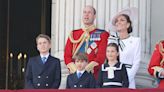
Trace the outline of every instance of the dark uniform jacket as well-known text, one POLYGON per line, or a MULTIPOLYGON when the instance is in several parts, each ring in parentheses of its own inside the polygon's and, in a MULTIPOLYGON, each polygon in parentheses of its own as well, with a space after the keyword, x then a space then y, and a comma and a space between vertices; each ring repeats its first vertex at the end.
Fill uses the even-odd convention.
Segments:
POLYGON ((85 71, 80 78, 78 78, 76 72, 72 74, 68 75, 67 80, 66 88, 76 89, 77 88, 95 88, 96 83, 94 77, 91 73, 89 73, 86 71, 85 71))
POLYGON ((51 89, 55 88, 55 89, 59 88, 61 80, 61 71, 60 60, 56 58, 51 56, 50 54, 47 60, 44 65, 43 63, 40 56, 33 57, 29 59, 27 66, 27 68, 25 78, 25 88, 30 89, 43 89, 50 88, 48 89, 53 88, 51 89))
POLYGON ((109 77, 108 79, 108 71, 105 70, 105 68, 109 67, 109 64, 107 63, 103 64, 99 73, 97 84, 96 86, 99 88, 111 88, 124 87, 128 88, 129 84, 128 77, 125 65, 119 62, 117 63, 116 63, 114 67, 115 67, 114 73, 114 77, 110 79, 109 77))

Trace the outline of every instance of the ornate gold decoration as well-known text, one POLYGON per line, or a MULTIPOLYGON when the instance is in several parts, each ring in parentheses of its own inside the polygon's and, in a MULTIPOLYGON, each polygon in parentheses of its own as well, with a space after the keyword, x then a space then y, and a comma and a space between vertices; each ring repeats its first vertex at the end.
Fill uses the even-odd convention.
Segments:
POLYGON ((82 46, 83 43, 84 43, 84 41, 86 41, 86 47, 85 47, 85 52, 87 50, 88 47, 88 43, 89 43, 90 35, 89 32, 93 31, 94 29, 96 29, 95 25, 92 25, 88 27, 85 27, 81 29, 84 31, 83 34, 80 37, 79 39, 76 40, 73 38, 73 32, 70 33, 69 38, 70 40, 73 43, 73 51, 72 51, 72 54, 74 58, 75 55, 77 53, 81 46, 82 46), (78 48, 77 45, 79 43, 78 48), (76 48, 77 47, 77 48, 76 48))

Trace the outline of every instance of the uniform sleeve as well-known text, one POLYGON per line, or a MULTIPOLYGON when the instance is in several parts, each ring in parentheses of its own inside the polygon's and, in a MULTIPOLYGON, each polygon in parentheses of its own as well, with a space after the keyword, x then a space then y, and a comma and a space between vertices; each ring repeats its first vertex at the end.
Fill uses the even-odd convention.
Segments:
POLYGON ((123 85, 124 89, 125 87, 128 88, 129 87, 129 83, 127 71, 125 65, 123 65, 122 68, 122 75, 123 81, 122 79, 123 85))
POLYGON ((106 49, 109 35, 109 33, 105 31, 106 32, 101 33, 100 37, 101 39, 101 40, 98 46, 98 49, 96 57, 94 60, 96 62, 100 65, 102 65, 103 64, 106 57, 106 49))
POLYGON ((56 68, 55 69, 57 70, 54 70, 55 74, 55 78, 54 82, 52 86, 52 88, 57 88, 55 89, 59 88, 61 80, 61 69, 60 60, 58 58, 56 62, 55 60, 56 64, 56 68))
POLYGON ((64 60, 66 65, 72 62, 72 52, 73 48, 72 50, 73 46, 73 45, 69 38, 69 36, 65 46, 64 55, 64 60))
POLYGON ((33 77, 32 72, 32 66, 31 61, 32 63, 31 59, 29 59, 26 70, 25 77, 25 89, 33 89, 34 87, 32 82, 33 80, 32 75, 33 77))
POLYGON ((150 74, 151 75, 155 77, 158 77, 158 74, 161 69, 162 71, 162 67, 160 65, 160 61, 162 60, 162 56, 159 51, 159 45, 157 44, 153 53, 148 67, 148 71, 150 74))
POLYGON ((132 68, 130 69, 128 73, 129 77, 129 81, 134 80, 132 79, 136 77, 135 76, 139 68, 141 59, 141 42, 139 38, 137 39, 136 40, 135 48, 134 52, 134 56, 132 68))

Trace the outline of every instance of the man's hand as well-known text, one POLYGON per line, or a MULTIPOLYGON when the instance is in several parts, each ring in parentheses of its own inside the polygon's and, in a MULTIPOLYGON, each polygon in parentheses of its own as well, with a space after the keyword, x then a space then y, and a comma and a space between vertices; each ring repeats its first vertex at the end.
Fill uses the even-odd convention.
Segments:
POLYGON ((94 67, 98 65, 98 63, 94 61, 91 61, 85 68, 85 69, 87 72, 91 72, 92 71, 93 72, 94 67))
POLYGON ((67 63, 67 67, 68 67, 71 74, 76 72, 77 68, 75 64, 72 62, 68 64, 67 63))

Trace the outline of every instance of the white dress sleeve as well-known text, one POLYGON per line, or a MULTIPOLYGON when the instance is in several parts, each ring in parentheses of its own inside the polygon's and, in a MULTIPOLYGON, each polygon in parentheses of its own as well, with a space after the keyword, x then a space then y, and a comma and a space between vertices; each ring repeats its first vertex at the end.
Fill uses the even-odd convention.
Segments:
POLYGON ((134 52, 133 51, 134 55, 133 57, 134 57, 132 62, 133 64, 132 63, 132 68, 130 69, 128 73, 129 73, 128 76, 129 74, 129 79, 130 81, 134 79, 140 65, 141 57, 141 43, 140 38, 136 38, 135 40, 136 40, 135 44, 133 45, 135 45, 134 52))

